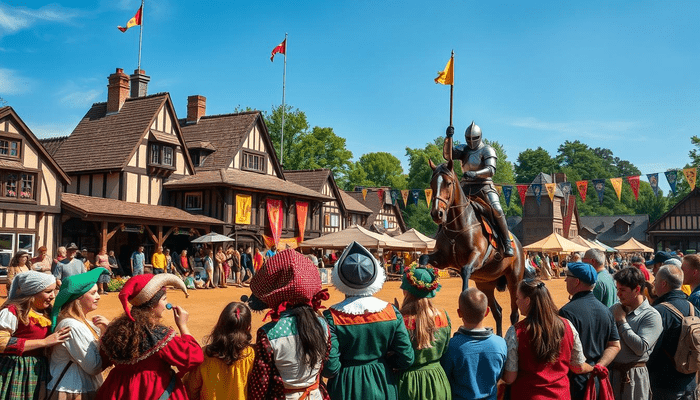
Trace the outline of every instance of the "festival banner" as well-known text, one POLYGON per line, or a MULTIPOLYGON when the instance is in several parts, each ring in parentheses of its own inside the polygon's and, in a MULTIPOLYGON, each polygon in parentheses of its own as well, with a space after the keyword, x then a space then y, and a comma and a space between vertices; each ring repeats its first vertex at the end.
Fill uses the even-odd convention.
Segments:
POLYGON ((399 191, 394 189, 395 190, 391 190, 390 195, 392 202, 393 205, 397 204, 396 203, 396 201, 399 195, 399 191))
POLYGON ((622 180, 621 176, 617 178, 610 178, 610 181, 617 195, 619 201, 621 200, 622 180))
POLYGON ((697 173, 697 169, 694 167, 691 168, 683 169, 683 172, 685 177, 688 182, 691 191, 694 190, 696 183, 697 173))
POLYGON ((655 195, 658 197, 659 193, 658 182, 658 173, 654 173, 652 174, 647 174, 647 178, 653 190, 655 195))
POLYGON ((558 184, 561 191, 564 196, 565 205, 566 203, 567 205, 569 201, 569 197, 572 191, 572 189, 571 182, 562 182, 558 184))
POLYGON ((401 190, 401 195, 403 200, 404 206, 404 208, 408 206, 408 202, 409 190, 401 190))
POLYGON ((378 189, 377 192, 378 197, 380 201, 380 204, 383 206, 385 200, 384 193, 385 195, 385 190, 382 189, 378 189))
POLYGON ((296 214, 299 232, 299 242, 302 242, 304 240, 304 236, 308 210, 309 203, 305 202, 297 201, 296 204, 296 214))
POLYGON ((432 189, 425 189, 425 194, 426 198, 427 206, 430 207, 430 203, 432 199, 432 189))
POLYGON ((604 188, 605 184, 605 180, 603 179, 593 179, 592 181, 596 192, 598 195, 599 201, 601 205, 603 202, 604 188))
POLYGON ((512 194, 512 191, 513 187, 511 186, 503 186, 503 196, 504 196, 506 201, 506 205, 509 207, 512 194))
POLYGON ((502 186, 500 185, 495 185, 496 188, 499 195, 500 196, 504 195, 503 194, 502 186))
POLYGON ((640 180, 640 176, 628 176, 627 178, 628 182, 630 185, 636 200, 638 201, 639 191, 640 180))
POLYGON ((575 197, 571 196, 567 204, 567 208, 566 213, 563 220, 563 235, 565 238, 569 238, 569 232, 572 220, 574 207, 575 207, 575 197))
POLYGON ((414 205, 418 206, 418 201, 420 193, 420 190, 416 189, 415 189, 411 191, 412 198, 414 205))
POLYGON ((538 206, 541 204, 541 196, 542 184, 534 184, 534 183, 530 185, 532 189, 534 195, 535 195, 538 206))
POLYGON ((280 240, 283 222, 283 216, 282 201, 278 199, 267 199, 267 208, 270 228, 275 245, 278 245, 280 240))
POLYGON ((556 184, 554 183, 547 183, 546 182, 545 187, 550 199, 550 201, 553 201, 553 198, 555 194, 556 184))
POLYGON ((362 189, 362 193, 363 199, 364 200, 366 201, 367 189, 362 189))
POLYGON ((577 189, 580 196, 583 202, 585 203, 588 185, 588 180, 583 180, 585 181, 577 181, 576 184, 577 189))
POLYGON ((673 170, 669 171, 666 171, 665 174, 666 178, 673 193, 675 196, 677 189, 676 191, 677 177, 677 170, 673 170))
POLYGON ((522 206, 524 207, 527 189, 528 189, 528 185, 516 185, 516 187, 518 191, 519 197, 520 197, 522 206))
POLYGON ((251 211, 252 197, 248 195, 236 195, 236 207, 235 224, 251 225, 251 211))

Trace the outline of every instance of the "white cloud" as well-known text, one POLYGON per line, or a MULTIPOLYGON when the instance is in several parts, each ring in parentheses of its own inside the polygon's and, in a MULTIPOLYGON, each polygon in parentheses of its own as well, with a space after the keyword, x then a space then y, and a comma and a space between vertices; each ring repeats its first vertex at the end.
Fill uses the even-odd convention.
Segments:
POLYGON ((17 72, 13 70, 0 68, 0 94, 9 95, 15 95, 25 93, 29 91, 32 84, 32 79, 20 76, 17 72))
POLYGON ((60 102, 72 108, 83 109, 92 104, 99 98, 102 92, 100 90, 96 90, 92 90, 71 92, 67 94, 60 99, 60 102))
POLYGON ((52 4, 41 7, 37 9, 30 9, 26 7, 13 7, 5 3, 0 3, 0 37, 4 34, 11 34, 23 29, 26 29, 40 21, 69 23, 73 19, 81 14, 81 10, 66 8, 56 4, 52 4))
MULTIPOLYGON (((517 119, 510 123, 511 126, 539 130, 553 131, 566 134, 598 139, 612 139, 617 138, 624 139, 630 137, 621 135, 623 133, 628 133, 642 126, 641 122, 631 121, 597 121, 593 120, 557 122, 542 121, 532 117, 517 119)), ((641 136, 635 136, 636 140, 646 140, 641 136)))

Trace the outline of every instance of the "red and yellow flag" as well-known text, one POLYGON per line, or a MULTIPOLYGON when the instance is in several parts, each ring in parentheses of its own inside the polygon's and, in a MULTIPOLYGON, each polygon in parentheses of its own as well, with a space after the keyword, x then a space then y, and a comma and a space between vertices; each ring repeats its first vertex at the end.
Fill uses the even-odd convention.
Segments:
POLYGON ((118 26, 118 29, 122 32, 126 32, 126 30, 134 26, 141 25, 142 23, 142 7, 140 7, 133 18, 132 18, 127 22, 126 27, 118 26))
POLYGON ((454 64, 453 66, 454 57, 452 56, 446 65, 444 70, 438 72, 439 76, 434 79, 435 83, 446 85, 454 85, 454 64))
POLYGON ((274 60, 274 57, 276 53, 286 54, 286 37, 282 42, 273 49, 271 53, 271 62, 275 61, 274 60))

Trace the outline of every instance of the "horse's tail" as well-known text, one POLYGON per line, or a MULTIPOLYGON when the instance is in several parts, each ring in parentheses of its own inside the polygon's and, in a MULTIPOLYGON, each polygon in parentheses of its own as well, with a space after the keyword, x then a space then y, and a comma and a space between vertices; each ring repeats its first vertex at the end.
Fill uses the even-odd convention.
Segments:
POLYGON ((499 277, 496 282, 496 287, 499 292, 504 292, 507 288, 507 280, 505 276, 506 275, 503 275, 499 277))

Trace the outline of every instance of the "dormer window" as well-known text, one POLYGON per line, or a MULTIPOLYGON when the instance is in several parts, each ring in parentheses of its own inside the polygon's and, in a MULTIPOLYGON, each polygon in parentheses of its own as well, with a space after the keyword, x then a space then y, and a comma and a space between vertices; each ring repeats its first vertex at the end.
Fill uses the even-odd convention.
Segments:
POLYGON ((251 152, 244 151, 242 154, 241 169, 251 171, 265 173, 266 169, 265 156, 262 154, 255 154, 251 152))
POLYGON ((20 144, 20 140, 13 140, 4 138, 0 138, 0 156, 4 156, 16 158, 20 158, 20 150, 19 152, 20 144))
POLYGON ((150 143, 150 165, 155 165, 168 167, 172 167, 174 164, 174 149, 170 146, 162 144, 156 143, 150 143))

